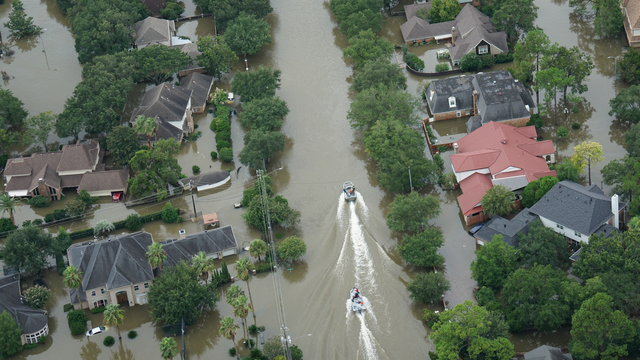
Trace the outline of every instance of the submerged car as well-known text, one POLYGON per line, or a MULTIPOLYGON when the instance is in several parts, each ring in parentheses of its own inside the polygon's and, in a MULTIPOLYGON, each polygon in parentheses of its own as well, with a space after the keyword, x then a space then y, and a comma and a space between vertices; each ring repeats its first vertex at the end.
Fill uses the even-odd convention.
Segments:
POLYGON ((86 336, 89 337, 103 332, 107 330, 106 329, 104 326, 99 326, 101 327, 96 327, 86 332, 86 336))

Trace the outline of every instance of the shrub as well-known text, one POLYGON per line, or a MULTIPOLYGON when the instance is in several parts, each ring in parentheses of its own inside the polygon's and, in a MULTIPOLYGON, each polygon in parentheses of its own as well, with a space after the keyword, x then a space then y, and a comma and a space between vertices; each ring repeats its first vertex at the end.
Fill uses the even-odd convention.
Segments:
POLYGON ((269 272, 272 271, 273 267, 273 264, 270 262, 258 262, 260 263, 254 264, 254 265, 256 272, 259 273, 269 272))
POLYGON ((466 72, 476 72, 482 69, 483 65, 483 60, 475 53, 471 52, 464 55, 460 60, 459 65, 462 70, 466 72))
POLYGON ((562 126, 559 126, 557 130, 557 136, 560 138, 566 138, 568 135, 568 131, 566 127, 562 126))
POLYGON ((12 231, 18 228, 18 226, 14 225, 9 218, 0 218, 0 233, 5 232, 12 231))
POLYGON ((216 142, 216 147, 217 151, 219 151, 223 148, 231 148, 231 145, 229 141, 225 140, 221 140, 216 142))
POLYGON ((52 292, 47 288, 40 286, 36 285, 36 286, 30 288, 25 291, 23 295, 28 305, 35 308, 43 308, 49 299, 52 292))
POLYGON ((102 220, 101 220, 97 223, 96 224, 94 228, 94 236, 103 236, 115 230, 115 225, 111 222, 105 219, 104 219, 102 220))
POLYGON ((29 349, 33 349, 39 346, 39 344, 37 343, 33 343, 31 344, 27 344, 23 345, 23 349, 27 350, 29 349))
POLYGON ((73 309, 75 307, 72 304, 68 303, 69 304, 64 304, 63 307, 63 311, 66 312, 67 312, 73 309))
POLYGON ((495 63, 498 64, 504 63, 513 62, 514 57, 512 53, 502 53, 494 56, 495 60, 495 63))
POLYGON ((450 70, 449 64, 445 63, 438 63, 435 68, 436 72, 442 72, 450 70))
POLYGON ((106 307, 104 306, 99 306, 101 307, 97 307, 90 309, 90 311, 92 314, 103 313, 106 309, 106 307))
POLYGON ((179 213, 179 209, 175 208, 169 203, 167 202, 164 207, 162 211, 161 217, 162 219, 165 223, 174 223, 178 222, 179 213))
POLYGON ((485 55, 481 57, 482 63, 482 67, 484 68, 488 68, 494 65, 495 64, 495 60, 494 56, 490 55, 485 55))
POLYGON ((230 122, 228 118, 216 118, 216 124, 217 132, 224 131, 230 131, 230 122))
POLYGON ((192 167, 192 171, 195 175, 196 174, 200 172, 200 167, 196 165, 193 165, 192 167))
POLYGON ((258 333, 258 329, 256 325, 254 324, 253 324, 249 326, 248 329, 249 334, 254 335, 256 335, 258 333))
POLYGON ((444 161, 440 155, 441 154, 434 154, 433 159, 433 161, 439 170, 443 171, 444 169, 444 161))
POLYGON ((438 152, 441 153, 448 151, 450 149, 445 145, 438 145, 437 148, 438 152))
POLYGON ((412 53, 407 53, 404 58, 406 64, 411 68, 418 71, 422 71, 424 68, 424 61, 422 60, 416 55, 412 53))
POLYGON ((44 344, 46 342, 47 338, 47 336, 45 335, 43 336, 42 336, 38 339, 38 343, 40 344, 44 344))
POLYGON ((41 195, 39 195, 29 199, 27 202, 32 206, 38 208, 51 206, 49 201, 48 198, 45 197, 41 195))
POLYGON ((58 210, 54 210, 53 215, 55 220, 60 220, 64 219, 68 217, 66 210, 62 209, 56 209, 58 210))
POLYGON ((78 335, 84 333, 86 329, 86 323, 87 319, 83 310, 74 310, 68 312, 67 315, 68 324, 71 331, 72 335, 78 335))
POLYGON ((210 155, 213 161, 214 160, 218 158, 218 153, 215 151, 211 151, 210 155))
POLYGON ((38 226, 42 225, 43 221, 43 219, 38 218, 33 220, 32 219, 31 224, 33 226, 38 226))
POLYGON ((0 168, 4 168, 6 165, 6 161, 7 163, 9 156, 7 154, 3 154, 1 155, 0 156, 0 168))
POLYGON ((217 122, 215 117, 211 122, 209 127, 211 131, 216 132, 217 130, 217 122))
POLYGON ((137 214, 131 214, 126 218, 125 223, 126 228, 131 231, 136 231, 140 229, 142 225, 142 221, 140 216, 137 214))
POLYGON ((115 340, 113 336, 106 336, 103 341, 103 344, 108 347, 112 346, 115 342, 115 340))
POLYGON ((220 160, 224 161, 225 162, 229 162, 233 161, 233 152, 231 148, 223 148, 219 150, 219 154, 220 160))
POLYGON ((236 350, 233 346, 233 348, 230 348, 228 351, 229 355, 232 356, 232 357, 236 355, 236 350))
POLYGON ((581 124, 577 122, 573 122, 575 123, 572 123, 571 128, 572 126, 572 129, 576 130, 581 128, 581 124))
POLYGON ((538 114, 533 114, 535 115, 531 115, 530 121, 527 124, 527 126, 535 126, 536 130, 538 130, 544 126, 544 123, 540 115, 538 114))
POLYGON ((49 213, 45 215, 44 220, 47 223, 53 222, 55 219, 54 215, 53 213, 49 213))
POLYGON ((128 332, 127 336, 129 339, 133 339, 137 337, 138 335, 136 331, 134 330, 132 330, 128 332))
POLYGON ((231 137, 230 136, 230 131, 228 130, 224 130, 222 131, 218 131, 216 134, 215 138, 216 142, 223 141, 221 140, 230 141, 231 137))

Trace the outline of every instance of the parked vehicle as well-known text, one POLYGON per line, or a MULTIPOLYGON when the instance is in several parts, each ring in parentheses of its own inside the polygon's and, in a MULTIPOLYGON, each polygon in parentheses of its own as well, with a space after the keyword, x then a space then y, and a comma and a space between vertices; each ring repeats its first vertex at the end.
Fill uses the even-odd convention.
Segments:
POLYGON ((106 329, 104 326, 99 326, 101 327, 96 327, 86 332, 86 336, 89 337, 103 332, 107 330, 106 329))

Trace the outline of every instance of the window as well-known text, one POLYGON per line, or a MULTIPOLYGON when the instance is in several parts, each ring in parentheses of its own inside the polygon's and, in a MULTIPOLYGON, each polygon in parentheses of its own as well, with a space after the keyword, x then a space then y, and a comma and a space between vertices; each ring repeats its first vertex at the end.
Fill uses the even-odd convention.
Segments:
POLYGON ((37 187, 32 190, 32 195, 34 196, 38 196, 40 195, 39 190, 37 187))
POLYGON ((91 296, 94 297, 96 296, 96 291, 91 291, 91 296))
POLYGON ((487 54, 488 52, 488 45, 482 45, 484 46, 479 46, 478 49, 478 54, 487 54))
POLYGON ((449 103, 449 107, 456 107, 456 101, 455 97, 452 96, 448 98, 449 103))
POLYGON ((144 288, 147 289, 149 288, 149 283, 144 283, 144 288))
POLYGON ((456 114, 457 117, 461 117, 462 114, 461 111, 457 111, 456 114))
POLYGON ((574 235, 579 238, 581 238, 581 234, 579 232, 575 231, 574 230, 574 235))
POLYGON ((56 193, 56 189, 52 187, 49 186, 49 190, 50 194, 55 195, 56 193))
POLYGON ((104 288, 99 289, 101 290, 101 294, 105 294, 106 292, 104 288))
POLYGON ((95 308, 99 307, 103 307, 107 305, 108 304, 108 300, 104 299, 103 300, 99 300, 93 303, 94 307, 95 308))
POLYGON ((564 229, 564 227, 562 225, 558 224, 556 224, 556 227, 560 229, 564 229))
POLYGON ((139 291, 139 285, 134 285, 134 291, 139 291))

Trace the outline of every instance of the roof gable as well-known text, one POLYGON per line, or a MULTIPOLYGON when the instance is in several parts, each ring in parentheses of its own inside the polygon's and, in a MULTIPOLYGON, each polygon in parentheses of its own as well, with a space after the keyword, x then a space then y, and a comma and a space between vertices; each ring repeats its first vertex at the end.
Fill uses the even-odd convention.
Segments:
POLYGON ((205 106, 206 102, 215 79, 214 77, 203 74, 197 72, 193 72, 180 80, 180 86, 186 89, 192 90, 191 98, 193 106, 205 106))
POLYGON ((160 19, 151 17, 149 17, 134 24, 134 29, 136 37, 135 44, 138 45, 152 44, 170 41, 172 35, 175 31, 175 23, 171 20, 160 19))

